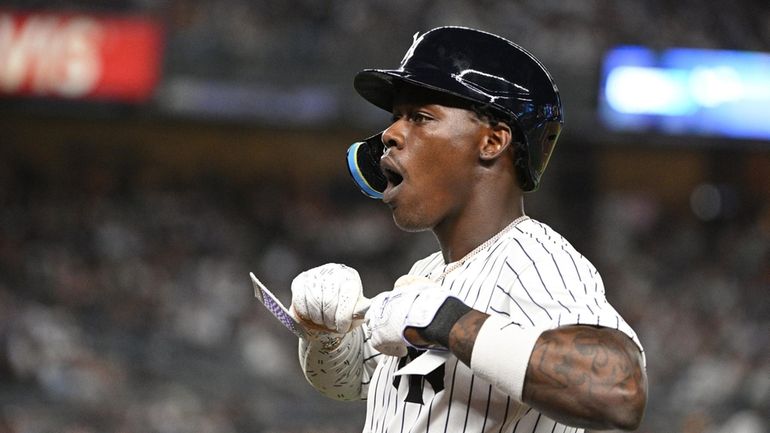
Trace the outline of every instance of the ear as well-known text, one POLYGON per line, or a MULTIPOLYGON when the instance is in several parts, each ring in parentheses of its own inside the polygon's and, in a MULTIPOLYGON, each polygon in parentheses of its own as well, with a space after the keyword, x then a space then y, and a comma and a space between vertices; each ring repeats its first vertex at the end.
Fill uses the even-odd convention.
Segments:
POLYGON ((513 135, 510 126, 502 122, 499 122, 494 125, 489 125, 482 141, 479 154, 481 160, 486 161, 494 160, 504 154, 506 150, 510 147, 513 135))

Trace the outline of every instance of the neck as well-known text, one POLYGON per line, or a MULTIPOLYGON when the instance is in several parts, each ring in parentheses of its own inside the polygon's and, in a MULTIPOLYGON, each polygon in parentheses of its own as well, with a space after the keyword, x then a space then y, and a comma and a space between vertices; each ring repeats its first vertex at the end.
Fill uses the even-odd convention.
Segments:
POLYGON ((524 215, 523 199, 520 195, 514 200, 502 202, 511 204, 505 207, 500 205, 485 207, 481 206, 473 208, 464 214, 447 220, 436 226, 433 231, 440 245, 445 263, 450 263, 461 259, 477 247, 494 236, 518 218, 524 215))

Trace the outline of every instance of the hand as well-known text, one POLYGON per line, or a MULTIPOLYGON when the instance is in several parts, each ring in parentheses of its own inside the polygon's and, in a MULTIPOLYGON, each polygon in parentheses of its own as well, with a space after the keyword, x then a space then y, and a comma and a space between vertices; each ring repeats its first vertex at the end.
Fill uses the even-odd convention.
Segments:
POLYGON ((310 329, 343 334, 350 331, 353 323, 356 304, 359 299, 363 297, 362 283, 358 272, 354 269, 341 264, 330 263, 302 272, 291 283, 292 297, 292 310, 303 325, 310 329))
POLYGON ((429 325, 446 299, 453 296, 445 289, 436 283, 426 278, 412 275, 405 275, 398 279, 392 291, 381 293, 373 298, 365 319, 371 334, 371 342, 374 348, 384 354, 401 357, 407 354, 407 345, 420 348, 424 348, 431 343, 420 338, 419 333, 415 332, 404 333, 415 328, 423 328, 429 325))

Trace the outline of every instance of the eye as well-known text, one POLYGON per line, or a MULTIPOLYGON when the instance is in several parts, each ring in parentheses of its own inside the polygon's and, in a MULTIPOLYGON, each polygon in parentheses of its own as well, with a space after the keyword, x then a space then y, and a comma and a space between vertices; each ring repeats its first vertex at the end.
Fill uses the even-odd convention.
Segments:
POLYGON ((429 115, 425 113, 420 111, 416 111, 416 112, 411 113, 409 119, 413 122, 418 123, 422 123, 428 121, 432 119, 429 115))
POLYGON ((391 123, 395 123, 401 119, 405 119, 410 122, 415 123, 423 123, 434 119, 430 114, 424 111, 414 110, 408 110, 408 111, 393 113, 391 119, 391 123))

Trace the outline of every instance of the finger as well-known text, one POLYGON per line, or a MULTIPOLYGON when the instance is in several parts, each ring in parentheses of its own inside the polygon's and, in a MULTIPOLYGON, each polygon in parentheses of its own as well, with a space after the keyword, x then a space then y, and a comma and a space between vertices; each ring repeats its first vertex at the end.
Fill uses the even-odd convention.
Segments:
POLYGON ((339 291, 334 288, 324 288, 322 294, 321 306, 323 313, 322 321, 325 326, 330 329, 334 329, 338 332, 342 333, 347 332, 347 329, 340 329, 337 320, 337 312, 339 308, 337 299, 339 296, 339 291))
POLYGON ((333 282, 334 291, 329 293, 330 297, 328 300, 331 305, 327 310, 329 314, 334 314, 333 319, 333 325, 339 332, 344 333, 349 332, 352 326, 354 310, 357 300, 362 296, 363 290, 362 283, 359 275, 354 269, 340 264, 329 277, 333 282))
POLYGON ((357 276, 351 276, 340 282, 342 283, 338 295, 338 301, 335 318, 337 328, 342 332, 347 332, 352 328, 357 301, 363 297, 361 283, 357 276))
POLYGON ((322 294, 317 291, 312 291, 307 294, 307 309, 305 317, 315 324, 320 325, 324 325, 324 316, 323 303, 321 298, 322 294))
POLYGON ((355 320, 364 320, 365 316, 371 305, 371 300, 361 295, 356 303, 354 307, 353 318, 355 320))
POLYGON ((307 297, 308 295, 306 287, 306 275, 303 273, 296 276, 291 285, 292 297, 292 301, 291 308, 301 316, 306 317, 308 316, 308 312, 307 297))
POLYGON ((332 329, 328 329, 327 327, 314 323, 301 315, 292 307, 290 307, 290 312, 299 323, 305 328, 309 330, 319 331, 324 332, 336 332, 332 329))

